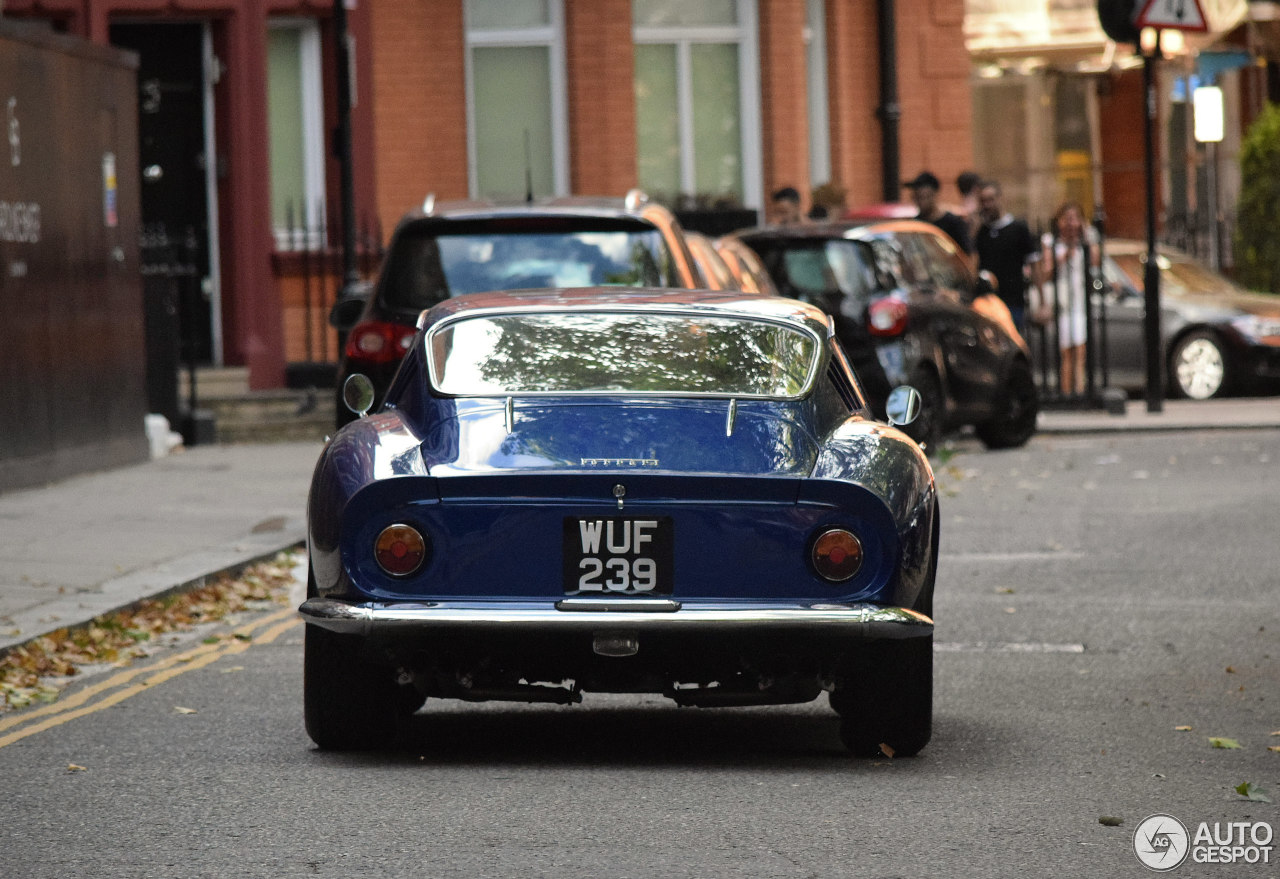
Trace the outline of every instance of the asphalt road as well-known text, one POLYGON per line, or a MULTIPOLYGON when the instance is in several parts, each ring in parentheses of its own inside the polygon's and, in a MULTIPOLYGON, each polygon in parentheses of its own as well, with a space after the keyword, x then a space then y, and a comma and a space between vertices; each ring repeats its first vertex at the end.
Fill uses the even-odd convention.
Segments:
MULTIPOLYGON (((1280 702, 1280 567, 1277 563, 1280 430, 1037 438, 1024 450, 989 454, 963 441, 936 463, 943 499, 943 553, 938 576, 935 738, 918 759, 863 761, 844 756, 826 703, 766 709, 679 710, 654 697, 591 697, 576 707, 432 704, 416 719, 411 747, 394 753, 346 755, 314 751, 301 727, 301 626, 286 610, 242 617, 247 637, 211 644, 189 637, 135 667, 89 676, 50 708, 0 716, 0 876, 24 879, 76 877, 845 877, 1145 876, 1133 848, 1134 829, 1153 812, 1176 816, 1194 833, 1200 821, 1280 824, 1280 805, 1247 800, 1234 787, 1250 781, 1280 798, 1280 702), (1239 749, 1213 748, 1209 737, 1231 738, 1239 749)), ((1170 875, 1257 878, 1280 876, 1275 850, 1268 865, 1186 863, 1170 875)))

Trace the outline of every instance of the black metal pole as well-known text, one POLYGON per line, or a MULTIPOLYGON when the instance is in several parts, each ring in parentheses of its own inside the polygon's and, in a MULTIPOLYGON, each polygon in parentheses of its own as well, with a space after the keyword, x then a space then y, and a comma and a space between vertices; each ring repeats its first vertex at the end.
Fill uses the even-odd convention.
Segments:
POLYGON ((340 207, 342 235, 343 296, 360 281, 357 263, 353 168, 352 163, 352 135, 351 112, 352 107, 350 57, 346 0, 334 0, 334 20, 336 83, 337 127, 335 142, 340 174, 340 207))
POLYGON ((899 123, 902 113, 898 98, 898 85, 896 67, 896 41, 895 0, 877 0, 877 24, 880 82, 880 103, 876 112, 881 123, 882 163, 882 193, 884 202, 895 202, 899 200, 902 187, 901 182, 899 136, 899 123))
POLYGON ((1143 73, 1144 95, 1144 153, 1147 221, 1147 258, 1144 275, 1144 296, 1145 302, 1144 331, 1147 373, 1146 394, 1147 411, 1151 413, 1162 413, 1164 389, 1162 364, 1163 356, 1160 321, 1160 300, 1156 218, 1156 178, 1154 141, 1157 110, 1156 65, 1160 55, 1160 31, 1156 29, 1156 42, 1152 50, 1144 55, 1143 73))

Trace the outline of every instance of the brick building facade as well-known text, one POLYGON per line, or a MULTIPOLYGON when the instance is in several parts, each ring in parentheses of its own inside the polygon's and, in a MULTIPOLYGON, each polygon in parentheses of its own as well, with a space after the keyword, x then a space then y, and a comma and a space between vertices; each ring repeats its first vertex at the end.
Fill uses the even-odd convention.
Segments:
MULTIPOLYGON (((762 209, 771 190, 789 184, 805 193, 830 181, 846 189, 849 206, 883 201, 878 8, 893 9, 901 152, 894 159, 906 178, 926 167, 948 182, 972 163, 969 60, 964 41, 965 0, 720 0, 714 3, 673 3, 668 0, 554 0, 539 5, 488 0, 360 0, 347 6, 354 49, 355 210, 362 223, 388 234, 400 216, 432 192, 442 199, 486 195, 522 170, 537 194, 619 195, 638 184, 665 196, 729 198, 748 208, 762 209), (521 118, 526 153, 493 147, 505 113, 521 118)), ((337 204, 339 166, 328 143, 334 126, 332 1, 324 0, 5 0, 4 13, 107 44, 128 35, 142 59, 140 103, 148 101, 147 57, 167 41, 163 25, 197 27, 207 49, 202 67, 192 71, 193 85, 204 92, 210 159, 202 158, 209 204, 189 223, 208 251, 205 286, 211 304, 206 359, 249 367, 253 388, 280 386, 292 361, 337 357, 332 339, 302 347, 300 337, 330 333, 323 320, 327 302, 299 295, 290 252, 301 238, 285 227, 316 203, 337 204), (295 176, 299 195, 286 203, 280 189, 295 176)), ((341 240, 330 223, 325 236, 331 247, 341 240)))

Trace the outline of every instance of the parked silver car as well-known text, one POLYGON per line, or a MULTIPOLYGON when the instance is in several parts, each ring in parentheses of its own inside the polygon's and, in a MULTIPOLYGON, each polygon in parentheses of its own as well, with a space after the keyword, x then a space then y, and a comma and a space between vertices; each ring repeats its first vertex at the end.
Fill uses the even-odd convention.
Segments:
MULTIPOLYGON (((1161 318, 1168 391, 1173 396, 1192 399, 1208 399, 1231 393, 1280 391, 1280 295, 1251 292, 1180 251, 1162 247, 1159 251, 1161 318)), ((1146 243, 1111 238, 1106 242, 1104 271, 1105 293, 1097 311, 1105 317, 1108 381, 1113 386, 1135 391, 1146 388, 1143 282, 1147 255, 1146 243)))

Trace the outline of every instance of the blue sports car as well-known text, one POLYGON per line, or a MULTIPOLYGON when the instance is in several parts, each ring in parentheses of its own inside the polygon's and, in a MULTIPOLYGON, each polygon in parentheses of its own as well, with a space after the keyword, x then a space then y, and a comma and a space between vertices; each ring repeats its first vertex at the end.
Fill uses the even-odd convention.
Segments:
MULTIPOLYGON (((427 698, 576 703, 584 692, 661 693, 683 706, 725 706, 807 702, 827 691, 848 749, 859 755, 915 755, 931 738, 933 602, 938 544, 938 502, 933 473, 920 447, 892 424, 874 420, 825 313, 799 301, 734 292, 586 289, 463 295, 428 310, 380 409, 342 428, 318 460, 309 497, 309 596, 300 609, 306 623, 304 699, 307 733, 323 749, 363 749, 386 744, 427 698)), ((904 409, 919 399, 903 388, 904 409)))

